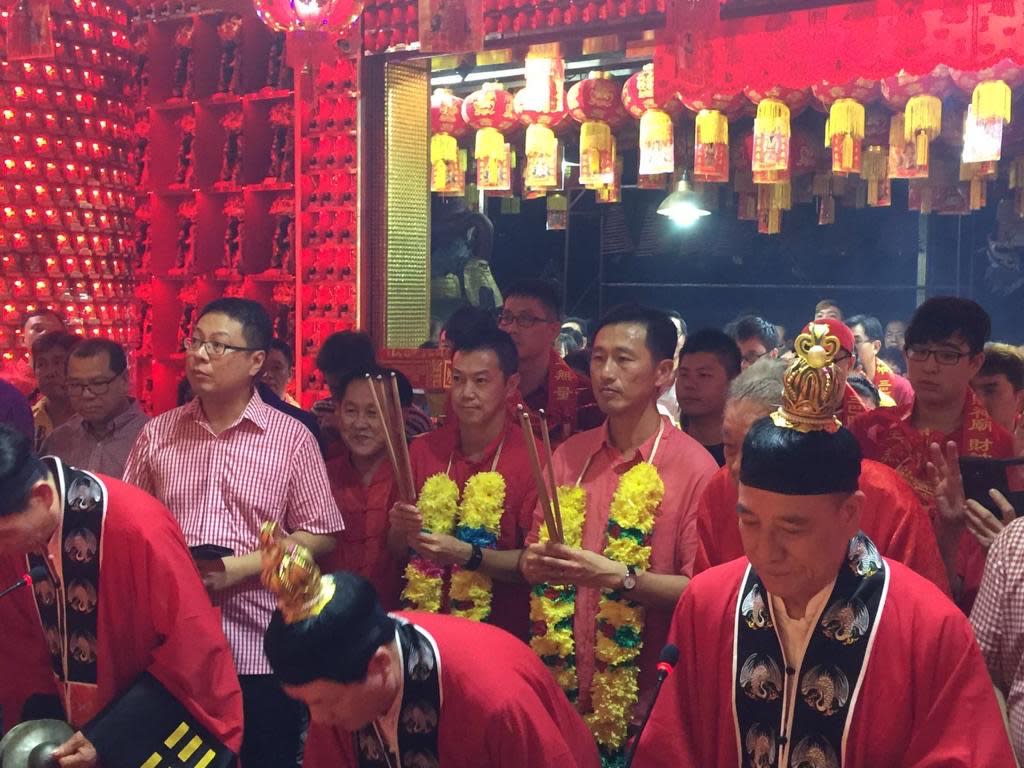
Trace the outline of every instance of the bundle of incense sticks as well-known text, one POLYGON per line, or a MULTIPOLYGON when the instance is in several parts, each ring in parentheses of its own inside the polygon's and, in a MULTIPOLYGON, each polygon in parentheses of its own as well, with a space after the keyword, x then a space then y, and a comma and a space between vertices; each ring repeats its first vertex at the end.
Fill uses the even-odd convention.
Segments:
POLYGON ((366 379, 369 384, 374 402, 382 421, 387 450, 395 475, 401 500, 407 503, 416 503, 416 491, 405 434, 404 420, 396 375, 392 373, 388 376, 390 383, 386 383, 382 375, 373 376, 367 373, 366 379))
POLYGON ((541 412, 542 433, 547 467, 551 487, 550 494, 542 470, 530 418, 521 404, 518 408, 518 414, 538 496, 543 512, 549 540, 559 543, 563 543, 562 523, 552 462, 552 451, 545 421, 541 412))

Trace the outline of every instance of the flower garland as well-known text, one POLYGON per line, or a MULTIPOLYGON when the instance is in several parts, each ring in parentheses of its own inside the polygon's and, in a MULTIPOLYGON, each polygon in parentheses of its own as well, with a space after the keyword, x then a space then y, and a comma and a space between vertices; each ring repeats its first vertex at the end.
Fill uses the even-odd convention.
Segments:
MULTIPOLYGON (((578 681, 576 669, 574 631, 573 624, 575 612, 576 585, 537 584, 532 588, 530 597, 531 647, 551 670, 560 686, 573 703, 578 699, 578 681)), ((557 489, 565 545, 578 548, 582 546, 582 536, 586 507, 586 492, 580 487, 564 486, 557 489)), ((540 542, 548 541, 547 526, 540 526, 540 542)))
MULTIPOLYGON (((423 516, 424 528, 432 533, 453 534, 461 541, 492 549, 496 547, 505 500, 506 490, 505 480, 499 472, 479 472, 467 481, 460 506, 458 485, 444 472, 428 477, 420 493, 418 506, 423 516)), ((403 602, 412 609, 436 613, 441 611, 443 603, 445 568, 414 553, 405 570, 406 585, 402 593, 403 602)), ((452 614, 483 622, 490 616, 493 591, 492 579, 486 574, 453 567, 448 591, 452 614)))
MULTIPOLYGON (((478 473, 469 478, 465 485, 456 536, 461 541, 477 545, 482 549, 492 549, 496 547, 505 500, 506 486, 503 476, 496 471, 478 473)), ((449 590, 451 614, 477 621, 485 621, 490 616, 493 591, 492 577, 477 570, 473 572, 457 566, 452 569, 449 590)))
MULTIPOLYGON (((599 746, 603 767, 611 768, 623 765, 623 749, 633 708, 637 701, 639 670, 636 663, 641 650, 644 621, 644 608, 619 590, 602 590, 596 621, 595 672, 591 686, 591 711, 583 715, 599 746)), ((604 554, 607 558, 644 570, 650 568, 651 540, 658 510, 664 495, 664 484, 655 467, 643 462, 633 467, 622 476, 611 501, 604 554)), ((532 647, 551 669, 571 700, 575 702, 578 696, 573 628, 576 588, 572 586, 536 585, 531 594, 532 647)), ((586 503, 585 491, 578 488, 559 488, 559 499, 567 545, 580 547, 586 503)))

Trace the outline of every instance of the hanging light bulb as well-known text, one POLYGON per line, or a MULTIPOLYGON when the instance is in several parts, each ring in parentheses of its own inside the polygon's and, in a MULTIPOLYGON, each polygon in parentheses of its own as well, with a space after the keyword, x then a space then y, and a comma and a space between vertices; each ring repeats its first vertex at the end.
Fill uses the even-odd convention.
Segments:
POLYGON ((674 223, 686 227, 691 226, 701 218, 710 215, 710 211, 705 208, 699 196, 692 189, 685 173, 678 183, 677 188, 658 206, 657 213, 671 219, 674 223))

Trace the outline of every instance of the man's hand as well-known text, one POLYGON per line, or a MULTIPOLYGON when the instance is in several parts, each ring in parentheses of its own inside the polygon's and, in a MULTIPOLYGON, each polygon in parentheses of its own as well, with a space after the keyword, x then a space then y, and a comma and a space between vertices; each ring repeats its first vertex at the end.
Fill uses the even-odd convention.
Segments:
POLYGON ((61 768, 95 768, 98 764, 98 759, 96 749, 86 738, 80 730, 54 751, 52 756, 61 768))
POLYGON ((929 447, 930 460, 927 465, 927 472, 933 487, 938 515, 935 523, 948 531, 960 530, 964 525, 967 517, 967 509, 957 447, 953 441, 948 441, 943 452, 938 443, 932 443, 929 447))
POLYGON ((995 538, 1003 528, 1016 518, 1016 511, 1002 493, 995 489, 990 489, 989 495, 1000 511, 1000 519, 996 518, 990 511, 977 501, 970 499, 966 501, 966 519, 967 527, 976 538, 984 549, 988 550, 995 538))
POLYGON ((584 586, 611 589, 621 588, 626 571, 625 566, 592 551, 567 546, 549 541, 542 544, 535 544, 526 548, 520 561, 520 569, 527 581, 533 584, 543 583, 584 586))
POLYGON ((245 556, 246 560, 237 556, 229 556, 220 560, 208 561, 197 561, 203 584, 209 593, 216 593, 230 588, 238 584, 251 575, 251 567, 254 561, 258 568, 262 553, 258 551, 245 556))
POLYGON ((410 546, 420 555, 430 561, 440 566, 463 565, 469 560, 473 552, 472 545, 447 534, 418 533, 410 542, 410 546))
POLYGON ((422 515, 416 506, 402 502, 396 502, 392 507, 389 513, 391 531, 404 537, 407 541, 410 547, 414 546, 416 537, 420 535, 423 530, 423 520, 422 515))

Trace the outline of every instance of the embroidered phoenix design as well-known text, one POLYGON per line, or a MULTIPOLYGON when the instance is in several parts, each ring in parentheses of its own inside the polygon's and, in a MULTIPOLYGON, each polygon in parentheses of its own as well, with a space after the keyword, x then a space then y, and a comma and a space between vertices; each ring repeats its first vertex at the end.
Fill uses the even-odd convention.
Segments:
POLYGON ((827 638, 840 642, 846 645, 853 645, 866 635, 870 626, 870 615, 866 606, 857 597, 850 600, 838 602, 828 609, 821 621, 821 625, 827 638))
POLYGON ((773 701, 779 697, 782 689, 782 672, 776 662, 767 655, 755 653, 748 657, 741 667, 739 678, 740 686, 751 699, 773 701))
POLYGON ((809 707, 828 716, 832 715, 844 707, 849 700, 850 692, 849 682, 845 674, 837 667, 817 665, 811 668, 801 679, 800 692, 804 700, 809 707))

